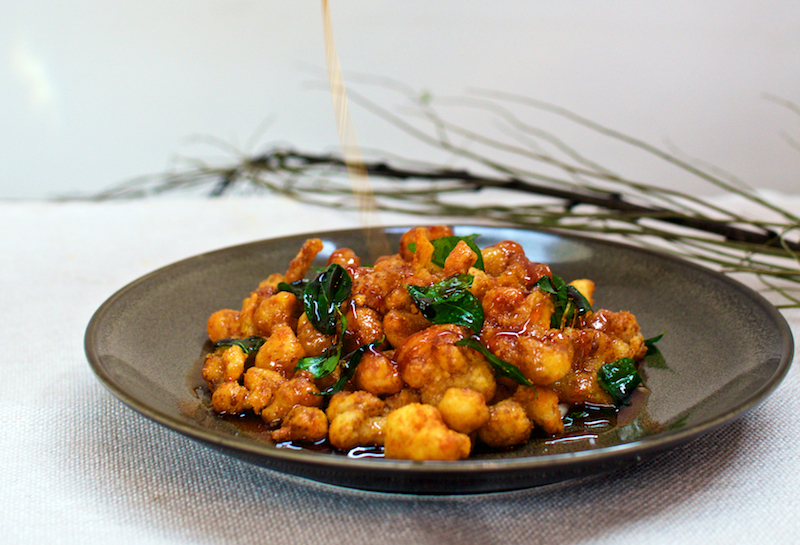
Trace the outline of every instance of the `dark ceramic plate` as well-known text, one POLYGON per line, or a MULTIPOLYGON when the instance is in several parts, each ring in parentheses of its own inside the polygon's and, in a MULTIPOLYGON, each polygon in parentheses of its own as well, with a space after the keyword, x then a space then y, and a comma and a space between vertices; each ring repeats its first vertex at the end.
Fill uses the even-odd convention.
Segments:
MULTIPOLYGON (((765 399, 785 376, 792 360, 793 344, 790 329, 780 314, 758 294, 724 276, 666 255, 599 240, 536 231, 468 226, 455 228, 458 235, 482 233, 478 241, 482 247, 508 238, 521 243, 530 259, 550 264, 554 273, 567 279, 586 277, 597 282, 596 307, 634 312, 647 338, 666 332, 659 344, 669 368, 647 368, 644 373, 651 395, 633 420, 599 433, 587 433, 559 441, 537 439, 511 452, 485 454, 460 462, 418 462, 352 457, 332 453, 277 448, 254 429, 215 417, 193 386, 200 383, 198 363, 206 346, 205 325, 208 316, 219 308, 238 308, 243 298, 268 274, 283 271, 307 237, 303 235, 251 243, 196 256, 151 273, 117 292, 97 310, 86 331, 85 348, 92 369, 107 388, 128 406, 164 426, 243 459, 282 472, 342 486, 394 492, 430 494, 487 492, 532 487, 609 469, 684 443, 736 418, 765 399)), ((326 244, 318 259, 321 266, 335 247, 349 247, 371 263, 363 229, 318 234, 326 244)), ((389 228, 372 234, 385 233, 394 249, 406 228, 389 228)))

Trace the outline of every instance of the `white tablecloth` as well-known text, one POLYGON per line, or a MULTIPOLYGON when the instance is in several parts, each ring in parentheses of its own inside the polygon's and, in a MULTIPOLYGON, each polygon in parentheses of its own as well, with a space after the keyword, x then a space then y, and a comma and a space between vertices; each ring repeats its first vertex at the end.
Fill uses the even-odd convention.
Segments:
MULTIPOLYGON (((479 496, 427 497, 368 493, 319 484, 247 464, 200 445, 142 417, 119 402, 94 378, 83 352, 83 335, 94 310, 118 288, 154 269, 201 252, 253 240, 313 230, 359 226, 358 214, 310 208, 275 197, 224 199, 165 199, 102 203, 0 202, 3 229, 1 254, 3 337, 0 454, 0 540, 4 543, 206 543, 383 543, 460 543, 790 543, 800 539, 800 371, 796 363, 778 390, 765 402, 736 421, 693 442, 623 470, 543 488, 479 496)), ((800 310, 784 312, 796 339, 800 331, 800 310)), ((783 200, 783 205, 800 214, 800 196, 783 200)), ((396 223, 402 218, 383 216, 384 223, 396 223)))

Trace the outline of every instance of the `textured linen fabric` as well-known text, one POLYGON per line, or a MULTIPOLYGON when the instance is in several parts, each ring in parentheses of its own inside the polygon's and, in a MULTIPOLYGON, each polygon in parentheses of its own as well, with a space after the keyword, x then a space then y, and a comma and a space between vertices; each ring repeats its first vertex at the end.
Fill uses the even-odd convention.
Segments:
MULTIPOLYGON (((6 543, 267 543, 272 544, 315 543, 447 544, 498 543, 794 543, 800 531, 800 422, 800 379, 797 361, 777 391, 745 416, 695 441, 615 472, 534 489, 483 495, 431 497, 362 492, 321 484, 257 467, 216 452, 140 416, 113 397, 93 376, 84 354, 83 335, 94 310, 115 291, 144 274, 191 255, 252 240, 316 230, 359 226, 358 214, 304 206, 278 197, 207 200, 190 198, 97 203, 0 202, 4 226, 1 260, 3 336, 0 454, 0 541, 6 543)), ((796 339, 800 330, 800 310, 784 312, 796 339)), ((800 197, 785 197, 781 204, 800 214, 800 197)), ((414 219, 383 215, 384 223, 415 223, 414 219)))

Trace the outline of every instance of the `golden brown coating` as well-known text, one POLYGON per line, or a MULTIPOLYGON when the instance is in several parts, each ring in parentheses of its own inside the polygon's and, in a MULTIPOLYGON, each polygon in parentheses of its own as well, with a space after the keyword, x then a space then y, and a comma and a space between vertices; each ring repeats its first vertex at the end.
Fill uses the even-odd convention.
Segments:
POLYGON ((384 454, 388 458, 418 460, 458 460, 467 458, 471 452, 472 444, 469 436, 450 429, 444 422, 438 409, 432 405, 412 403, 391 411, 386 419, 385 430, 384 454))
POLYGON ((551 390, 541 387, 530 388, 525 386, 519 386, 513 396, 512 399, 522 406, 529 420, 536 426, 544 430, 547 434, 552 435, 563 433, 564 427, 561 411, 559 405, 559 399, 557 394, 551 390))
POLYGON ((422 235, 426 240, 432 240, 449 236, 454 236, 451 227, 438 225, 440 226, 430 226, 416 227, 411 229, 402 235, 400 242, 400 247, 399 254, 402 259, 409 262, 413 261, 414 257, 414 253, 409 248, 410 243, 416 243, 418 236, 422 235))
POLYGON ((412 335, 429 327, 431 324, 415 307, 415 311, 395 309, 387 311, 383 319, 383 330, 387 340, 391 346, 397 347, 402 345, 412 335))
POLYGON ((257 352, 255 359, 255 366, 260 368, 273 370, 285 377, 291 377, 300 358, 305 357, 305 351, 289 325, 278 325, 257 352))
POLYGON ((272 432, 272 439, 277 442, 290 441, 297 443, 315 443, 324 440, 328 434, 328 421, 324 412, 318 408, 299 405, 292 408, 284 419, 279 429, 272 432))
POLYGON ((224 349, 219 349, 214 352, 207 355, 202 372, 203 377, 209 388, 213 392, 222 384, 226 382, 237 381, 242 375, 247 357, 240 347, 236 346, 231 346, 224 349))
POLYGON ((465 241, 461 239, 447 257, 444 263, 444 276, 448 277, 467 273, 476 262, 478 258, 477 254, 473 251, 465 241))
POLYGON ((213 343, 224 339, 237 337, 239 333, 239 311, 228 309, 222 309, 213 313, 209 318, 207 322, 207 333, 210 341, 213 343))
POLYGON ((248 390, 236 381, 230 381, 222 384, 212 393, 212 406, 217 413, 224 415, 237 415, 242 413, 251 408, 248 399, 248 390))
POLYGON ((362 357, 360 362, 355 371, 353 378, 353 383, 358 390, 363 390, 377 396, 392 395, 401 391, 404 385, 396 365, 392 360, 383 353, 376 351, 367 351, 362 357))
POLYGON ((270 336, 276 328, 283 326, 287 326, 294 330, 299 316, 302 311, 302 305, 297 299, 295 295, 289 292, 277 292, 279 293, 260 299, 255 309, 253 316, 253 323, 256 333, 261 336, 270 336))
POLYGON ((422 402, 437 405, 448 388, 455 387, 470 388, 480 393, 487 401, 494 396, 496 384, 492 368, 482 355, 468 347, 456 346, 457 342, 468 336, 466 328, 451 324, 434 325, 411 336, 395 351, 395 357, 401 377, 407 385, 420 391, 422 402))
POLYGON ((256 415, 260 415, 264 407, 268 405, 272 399, 275 392, 280 385, 287 380, 284 376, 274 370, 256 367, 252 367, 245 371, 243 385, 249 391, 248 401, 253 411, 256 415))
POLYGON ((297 339, 304 351, 306 356, 318 356, 334 344, 335 336, 323 334, 315 329, 304 312, 299 318, 297 322, 297 339))
POLYGON ((278 426, 294 406, 321 407, 324 399, 318 395, 319 391, 313 381, 313 377, 308 372, 299 372, 291 379, 279 385, 269 403, 262 411, 261 416, 264 422, 270 426, 278 426))
POLYGON ((448 388, 445 392, 437 406, 445 423, 451 429, 468 435, 479 428, 486 424, 489 419, 489 412, 486 401, 483 395, 469 388, 448 388))
POLYGON ((353 303, 348 308, 345 315, 347 326, 344 339, 344 350, 347 352, 354 350, 360 346, 384 339, 384 329, 381 315, 377 311, 365 306, 359 306, 353 303))
POLYGON ((330 400, 326 413, 330 422, 329 437, 331 445, 342 450, 349 450, 357 446, 382 446, 384 441, 385 413, 385 403, 377 397, 364 391, 357 391, 350 393, 341 392, 334 395, 330 400))
POLYGON ((315 257, 323 249, 323 244, 321 240, 317 238, 311 238, 305 242, 296 256, 290 263, 285 276, 285 282, 291 283, 304 278, 315 257))
POLYGON ((527 416, 525 409, 518 403, 512 399, 506 399, 489 407, 489 418, 486 424, 478 430, 478 438, 489 447, 499 448, 509 447, 526 443, 530 437, 533 426, 527 416))
POLYGON ((613 405, 612 397, 600 386, 596 374, 603 365, 626 357, 636 359, 643 357, 646 351, 644 340, 634 316, 628 312, 613 312, 600 309, 586 320, 586 326, 581 329, 566 328, 564 332, 571 342, 574 348, 575 355, 570 372, 555 383, 550 386, 558 395, 562 402, 577 404, 585 403, 613 405))
POLYGON ((361 259, 354 251, 348 248, 338 248, 331 253, 327 262, 328 265, 335 263, 347 269, 354 269, 361 266, 361 259))
MULTIPOLYGON (((548 265, 530 261, 519 243, 505 240, 479 251, 486 270, 476 268, 479 256, 463 239, 457 242, 443 261, 433 262, 437 239, 454 235, 448 226, 415 227, 402 235, 398 254, 379 257, 372 266, 362 266, 360 257, 348 248, 334 249, 326 262, 342 266, 353 280, 350 296, 338 307, 343 314, 333 335, 317 332, 294 293, 280 291, 279 284, 304 279, 323 244, 320 239, 307 239, 284 273, 273 273, 243 300, 241 310, 223 309, 212 314, 205 325, 210 340, 259 336, 265 341, 252 359, 237 346, 217 349, 204 361, 203 376, 211 391, 213 410, 222 414, 256 413, 273 430, 272 438, 278 442, 314 443, 327 439, 331 446, 344 452, 359 446, 384 446, 385 457, 418 460, 459 460, 469 456, 477 439, 493 448, 510 448, 528 441, 534 427, 550 435, 564 433, 560 404, 611 404, 611 398, 598 383, 597 372, 604 364, 625 357, 641 360, 647 350, 636 319, 631 313, 596 310, 553 328, 554 298, 535 285, 540 278, 553 275, 548 265), (407 286, 427 287, 465 272, 473 278, 469 290, 483 307, 484 325, 477 335, 462 325, 430 323, 416 306, 407 286), (344 358, 358 348, 382 340, 381 345, 363 350, 352 375, 345 375, 347 367, 341 364, 315 376, 308 370, 298 370, 302 358, 338 354, 344 358), (535 387, 524 386, 496 371, 483 352, 456 343, 471 336, 494 356, 516 367, 535 387), (331 396, 320 392, 344 384, 344 390, 331 396)), ((590 279, 580 279, 570 282, 593 305, 595 285, 590 279)))

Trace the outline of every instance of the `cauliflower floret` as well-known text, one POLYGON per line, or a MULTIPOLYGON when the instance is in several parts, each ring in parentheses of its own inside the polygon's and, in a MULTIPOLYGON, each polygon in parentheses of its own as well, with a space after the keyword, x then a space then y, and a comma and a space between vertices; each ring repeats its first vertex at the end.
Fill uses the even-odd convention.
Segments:
POLYGON ((326 438, 328 433, 328 421, 324 412, 318 408, 299 405, 292 408, 284 419, 280 428, 272 433, 272 439, 277 442, 290 441, 297 443, 316 443, 326 438))
POLYGON ((513 395, 512 399, 521 405, 524 409, 529 420, 536 426, 540 427, 548 434, 552 435, 563 433, 564 427, 561 412, 559 406, 559 400, 558 395, 551 390, 541 387, 529 388, 531 387, 520 386, 513 395))
POLYGON ((265 369, 257 367, 251 367, 244 373, 244 386, 249 391, 248 401, 255 414, 260 415, 264 407, 268 405, 273 397, 274 393, 281 384, 286 381, 285 377, 279 373, 270 369, 265 369))
POLYGON ((222 383, 212 394, 212 405, 215 411, 220 414, 233 415, 238 415, 251 408, 249 402, 248 397, 249 393, 247 389, 235 381, 222 383))
POLYGON ((392 395, 398 393, 404 385, 396 365, 392 360, 382 353, 374 351, 367 351, 362 357, 354 373, 353 382, 357 389, 363 390, 375 395, 392 395))
POLYGON ((316 256, 323 248, 322 240, 317 238, 311 238, 305 242, 296 256, 290 263, 285 276, 285 282, 291 283, 304 278, 311 264, 316 256))
POLYGON ((212 393, 223 383, 234 381, 238 381, 244 371, 244 366, 247 359, 246 355, 240 347, 234 345, 221 350, 216 351, 207 355, 202 372, 203 377, 212 393))
POLYGON ((409 337, 404 344, 396 350, 395 356, 402 379, 409 386, 420 390, 422 402, 437 405, 449 387, 465 387, 479 392, 486 400, 490 400, 494 395, 496 384, 493 370, 483 356, 474 350, 454 344, 467 336, 466 329, 458 325, 447 324, 432 326, 409 337))
POLYGON ((357 446, 371 445, 380 446, 384 444, 384 430, 386 419, 384 402, 375 396, 363 391, 358 391, 350 393, 340 392, 333 396, 326 411, 330 424, 328 435, 331 445, 341 450, 349 450, 357 446))
POLYGON ((484 425, 489 420, 489 411, 483 395, 468 388, 448 388, 445 392, 437 407, 442 415, 443 420, 449 428, 464 434, 469 434, 484 425))
POLYGON ((425 404, 411 403, 389 413, 385 426, 385 445, 384 454, 386 458, 418 460, 458 460, 467 458, 471 452, 472 444, 469 436, 449 429, 442 419, 441 413, 436 407, 425 404))
POLYGON ((286 377, 292 376, 299 359, 306 355, 304 350, 291 328, 287 325, 278 325, 257 352, 255 359, 255 366, 260 368, 273 370, 286 377))
POLYGON ((478 430, 478 436, 481 441, 490 447, 499 448, 509 447, 525 443, 529 440, 532 429, 532 425, 523 407, 512 399, 506 399, 489 407, 489 418, 486 424, 478 430))
POLYGON ((254 326, 258 334, 262 336, 269 336, 273 334, 277 328, 284 327, 289 327, 294 330, 302 307, 294 294, 285 291, 281 291, 273 295, 260 300, 254 312, 253 319, 254 326))
POLYGON ((212 343, 223 339, 236 337, 239 333, 239 312, 232 309, 223 309, 215 312, 210 316, 207 322, 207 334, 212 343))
POLYGON ((291 379, 279 385, 275 391, 270 402, 261 412, 262 419, 268 426, 278 426, 294 406, 321 407, 323 400, 316 386, 310 373, 301 371, 291 379))

